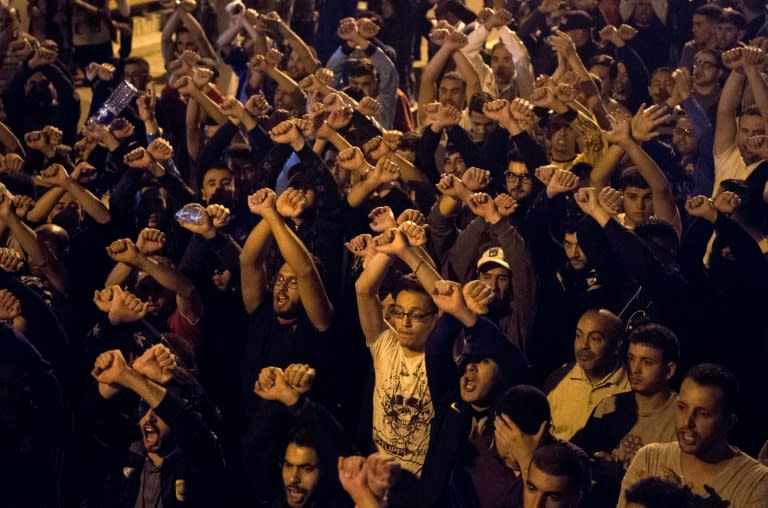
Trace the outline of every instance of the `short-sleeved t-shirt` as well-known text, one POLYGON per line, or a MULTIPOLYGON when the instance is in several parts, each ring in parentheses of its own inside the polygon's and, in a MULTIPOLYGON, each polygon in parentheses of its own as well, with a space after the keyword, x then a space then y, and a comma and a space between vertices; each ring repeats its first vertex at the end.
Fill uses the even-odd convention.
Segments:
POLYGON ((746 180, 759 163, 754 163, 747 165, 742 157, 737 145, 733 145, 720 154, 713 154, 715 173, 715 179, 713 192, 717 192, 719 185, 723 180, 732 179, 746 180))
MULTIPOLYGON (((715 481, 710 486, 722 500, 728 502, 731 508, 765 508, 768 504, 768 468, 732 446, 734 455, 728 462, 727 466, 718 475, 715 481)), ((624 508, 626 504, 624 492, 647 475, 664 477, 667 469, 673 472, 682 479, 683 485, 688 483, 683 475, 680 458, 681 452, 678 441, 667 443, 653 443, 642 448, 635 456, 622 482, 620 499, 617 508, 624 508)))
POLYGON ((373 440, 378 450, 386 453, 397 459, 402 467, 419 477, 423 466, 429 442, 430 425, 434 415, 434 410, 428 383, 424 354, 413 357, 406 357, 398 341, 396 330, 388 327, 369 347, 372 355, 375 373, 375 380, 373 396, 373 440))
POLYGON ((593 419, 604 420, 604 425, 610 425, 613 420, 634 419, 635 423, 612 450, 598 450, 602 451, 608 451, 627 469, 635 455, 644 445, 651 443, 664 443, 676 440, 675 418, 678 396, 673 392, 664 404, 652 411, 645 413, 638 412, 635 404, 618 403, 621 401, 625 402, 629 399, 634 399, 634 395, 631 391, 621 394, 606 398, 595 408, 587 426, 591 423, 593 419), (631 410, 632 414, 626 415, 620 415, 616 412, 631 410))

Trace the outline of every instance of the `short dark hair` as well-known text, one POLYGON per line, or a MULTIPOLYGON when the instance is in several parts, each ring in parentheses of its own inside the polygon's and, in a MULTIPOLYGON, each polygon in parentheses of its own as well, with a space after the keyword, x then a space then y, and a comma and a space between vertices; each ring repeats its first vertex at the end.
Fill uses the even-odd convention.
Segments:
POLYGON ((349 85, 345 87, 344 86, 343 90, 348 96, 358 102, 365 98, 366 94, 364 90, 358 87, 349 85))
POLYGON ((583 495, 587 495, 591 484, 591 475, 586 454, 576 446, 563 442, 545 445, 539 448, 534 452, 531 463, 543 472, 553 476, 562 476, 567 477, 571 487, 579 489, 583 495))
POLYGON ((348 59, 346 65, 346 71, 348 79, 354 77, 366 76, 370 75, 377 79, 378 77, 377 69, 370 59, 365 58, 361 59, 348 59))
POLYGON ((633 231, 648 247, 658 259, 666 265, 676 264, 677 260, 677 256, 680 246, 680 240, 676 231, 670 223, 653 217, 647 221, 637 225, 633 231))
POLYGON ((568 128, 572 128, 571 123, 568 118, 563 115, 555 113, 549 116, 544 120, 544 134, 547 138, 551 138, 554 134, 562 129, 568 128))
POLYGON ((736 29, 744 29, 747 23, 744 14, 730 7, 725 7, 722 11, 718 20, 718 23, 723 24, 732 24, 738 28, 736 29))
POLYGON ((720 182, 720 188, 724 191, 729 191, 734 193, 741 199, 741 203, 734 213, 745 226, 756 227, 760 227, 765 223, 766 217, 766 205, 762 198, 762 187, 759 187, 748 181, 736 179, 727 179, 720 182))
POLYGON ((661 350, 664 362, 671 362, 678 363, 680 355, 679 341, 673 331, 662 325, 654 323, 649 323, 633 329, 628 338, 628 344, 641 344, 650 346, 655 348, 661 350))
POLYGON ((684 379, 690 379, 700 386, 712 386, 720 388, 723 393, 723 401, 724 411, 728 413, 734 413, 739 396, 739 385, 736 376, 730 371, 721 365, 710 363, 703 363, 692 368, 685 374, 684 379))
POLYGON ((651 72, 650 77, 651 81, 653 78, 653 76, 660 72, 666 72, 670 74, 674 72, 674 68, 667 66, 660 66, 662 67, 658 67, 651 72))
POLYGON ((743 109, 739 115, 739 119, 740 118, 744 116, 758 116, 762 117, 761 113, 759 109, 756 104, 753 104, 743 109))
MULTIPOLYGON (((410 274, 404 275, 399 278, 394 285, 392 293, 393 297, 396 298, 398 294, 404 291, 416 292, 417 293, 422 293, 429 297, 428 293, 421 284, 415 274, 410 274)), ((431 296, 430 298, 429 298, 432 303, 431 296)))
POLYGON ((713 49, 709 48, 704 48, 694 53, 694 62, 698 56, 702 54, 707 54, 714 58, 715 62, 714 63, 719 70, 724 70, 725 66, 723 65, 721 57, 721 53, 713 49))
POLYGON ((149 74, 150 68, 150 64, 145 58, 136 56, 131 56, 124 61, 124 67, 130 65, 137 65, 141 67, 149 74))
POLYGON ((591 58, 589 62, 589 67, 600 65, 608 67, 609 71, 609 76, 611 80, 615 79, 618 75, 619 70, 618 67, 618 63, 615 58, 610 55, 604 54, 598 54, 591 58))
POLYGON ((494 100, 494 97, 490 94, 483 91, 479 91, 474 93, 470 99, 469 106, 469 111, 478 113, 483 114, 483 106, 487 103, 494 100))
POLYGON ((641 480, 625 491, 626 502, 639 504, 647 508, 683 508, 692 506, 686 492, 680 487, 664 480, 660 478, 652 477, 641 480))
POLYGON ((355 16, 354 14, 355 19, 368 18, 380 27, 384 26, 383 25, 383 19, 381 15, 377 12, 369 9, 363 9, 356 11, 355 16))
POLYGON ((623 190, 630 186, 637 187, 637 188, 646 189, 650 188, 649 185, 639 172, 636 167, 632 166, 623 170, 620 175, 618 181, 618 186, 619 190, 623 190))
POLYGON ((696 8, 693 13, 694 15, 698 14, 707 18, 711 21, 715 22, 719 20, 722 13, 723 9, 722 7, 714 3, 707 3, 696 8))
POLYGON ((522 432, 528 435, 535 435, 539 430, 543 422, 551 421, 551 412, 549 403, 544 392, 531 385, 518 385, 507 390, 498 403, 496 410, 497 415, 505 414, 519 427, 522 432))

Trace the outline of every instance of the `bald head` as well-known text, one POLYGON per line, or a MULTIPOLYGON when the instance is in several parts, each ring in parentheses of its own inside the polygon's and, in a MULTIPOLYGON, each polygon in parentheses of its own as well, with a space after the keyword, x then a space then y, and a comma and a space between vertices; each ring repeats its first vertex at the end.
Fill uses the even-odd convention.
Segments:
POLYGON ((590 378, 600 379, 613 370, 616 365, 618 356, 618 347, 622 336, 623 326, 622 321, 615 314, 605 309, 590 309, 581 316, 577 324, 574 345, 574 353, 577 361, 590 378))

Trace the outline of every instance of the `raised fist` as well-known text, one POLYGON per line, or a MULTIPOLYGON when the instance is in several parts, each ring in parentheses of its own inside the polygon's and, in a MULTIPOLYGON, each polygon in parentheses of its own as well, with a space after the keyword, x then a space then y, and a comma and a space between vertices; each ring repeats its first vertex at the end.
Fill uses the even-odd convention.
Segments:
POLYGON ((6 247, 0 247, 0 269, 1 269, 9 273, 15 273, 21 270, 24 266, 24 258, 16 250, 6 247))
POLYGON ((270 209, 274 209, 276 197, 274 191, 268 188, 263 188, 248 196, 248 205, 251 212, 255 214, 263 216, 270 209))
POLYGON ((166 241, 165 233, 160 230, 152 228, 145 228, 140 231, 135 246, 143 254, 148 255, 162 250, 166 241))

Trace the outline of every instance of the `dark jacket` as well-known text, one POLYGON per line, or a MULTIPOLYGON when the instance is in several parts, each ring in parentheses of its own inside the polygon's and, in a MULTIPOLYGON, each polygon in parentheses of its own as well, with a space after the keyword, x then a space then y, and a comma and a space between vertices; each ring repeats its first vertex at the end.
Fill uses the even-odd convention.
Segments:
MULTIPOLYGON (((458 392, 460 375, 452 356, 453 345, 456 338, 463 329, 461 323, 449 314, 444 314, 438 321, 428 339, 426 354, 427 378, 435 406, 436 415, 431 426, 430 443, 420 481, 420 507, 458 507, 465 508, 481 506, 482 493, 477 492, 484 486, 474 484, 478 475, 472 475, 472 470, 484 472, 489 485, 503 485, 502 490, 508 488, 514 478, 514 473, 505 466, 492 448, 488 448, 493 436, 493 414, 480 415, 467 403, 461 400, 458 392), (473 417, 487 416, 486 423, 479 438, 470 439, 473 417), (483 449, 478 453, 477 443, 482 443, 483 449)), ((468 343, 473 343, 473 337, 482 337, 486 340, 505 341, 497 327, 485 318, 479 317, 475 325, 464 330, 468 343)), ((521 353, 517 350, 517 357, 509 359, 516 372, 505 372, 505 381, 510 384, 527 377, 527 365, 521 353)), ((496 387, 495 392, 502 393, 504 388, 496 387)))

